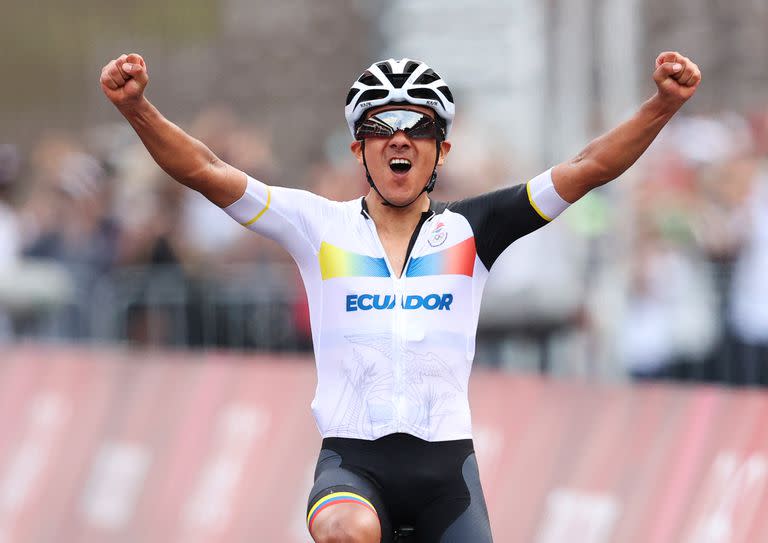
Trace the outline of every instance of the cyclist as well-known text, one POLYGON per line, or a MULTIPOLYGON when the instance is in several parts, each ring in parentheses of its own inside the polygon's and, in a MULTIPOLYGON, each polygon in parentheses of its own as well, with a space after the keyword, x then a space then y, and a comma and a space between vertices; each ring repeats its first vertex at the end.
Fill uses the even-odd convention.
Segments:
POLYGON ((346 100, 346 119, 354 140, 350 146, 371 187, 366 196, 347 202, 333 202, 305 191, 270 186, 221 161, 206 146, 163 117, 143 94, 149 78, 145 61, 137 54, 123 55, 104 66, 100 81, 104 93, 127 119, 160 167, 179 182, 200 192, 244 226, 280 242, 298 263, 308 295, 318 378, 312 409, 323 440, 307 511, 308 528, 315 542, 390 542, 399 526, 413 525, 420 542, 491 542, 491 533, 473 448, 467 392, 482 287, 496 258, 512 241, 541 227, 590 190, 618 177, 637 160, 672 116, 695 92, 702 77, 696 64, 677 52, 664 52, 656 60, 654 78, 658 91, 627 121, 590 143, 581 153, 522 184, 447 205, 428 198, 451 146, 448 139, 454 115, 453 96, 439 75, 422 62, 406 59, 375 62, 354 82, 346 100))

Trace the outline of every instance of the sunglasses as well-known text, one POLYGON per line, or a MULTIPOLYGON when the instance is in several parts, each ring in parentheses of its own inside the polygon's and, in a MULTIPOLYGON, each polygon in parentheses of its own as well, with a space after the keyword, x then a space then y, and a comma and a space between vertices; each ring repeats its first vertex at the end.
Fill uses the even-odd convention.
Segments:
POLYGON ((401 130, 410 138, 444 140, 444 130, 433 118, 428 115, 413 110, 386 110, 373 115, 361 123, 356 130, 355 134, 356 140, 363 140, 368 138, 383 137, 392 137, 397 131, 401 130))

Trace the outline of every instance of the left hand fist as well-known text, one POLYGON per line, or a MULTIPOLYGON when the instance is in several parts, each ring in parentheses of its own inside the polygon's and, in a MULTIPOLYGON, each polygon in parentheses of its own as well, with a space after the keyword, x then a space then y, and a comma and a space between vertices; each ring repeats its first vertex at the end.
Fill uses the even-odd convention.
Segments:
POLYGON ((663 52, 656 58, 656 68, 653 77, 658 88, 658 92, 661 98, 681 105, 693 95, 701 81, 701 73, 698 66, 689 59, 677 52, 663 52))

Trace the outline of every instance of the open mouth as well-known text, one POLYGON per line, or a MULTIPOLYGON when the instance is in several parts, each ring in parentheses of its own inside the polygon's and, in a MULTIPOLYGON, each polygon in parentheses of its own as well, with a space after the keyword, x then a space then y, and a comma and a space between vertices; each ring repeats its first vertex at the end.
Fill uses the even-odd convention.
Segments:
POLYGON ((402 174, 408 172, 412 166, 410 161, 406 159, 398 158, 394 158, 390 160, 389 166, 391 170, 396 173, 402 174))

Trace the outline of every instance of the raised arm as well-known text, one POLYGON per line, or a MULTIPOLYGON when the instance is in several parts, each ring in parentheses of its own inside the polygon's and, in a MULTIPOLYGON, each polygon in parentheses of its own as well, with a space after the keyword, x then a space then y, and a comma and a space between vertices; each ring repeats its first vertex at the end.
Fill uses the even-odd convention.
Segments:
POLYGON ((552 182, 559 195, 568 202, 574 202, 591 190, 616 178, 629 168, 640 157, 671 118, 695 92, 701 80, 701 73, 697 65, 678 52, 663 52, 657 58, 653 77, 657 87, 657 93, 643 104, 633 117, 593 141, 573 159, 555 166, 552 171, 552 182))
POLYGON ((203 143, 189 135, 176 125, 165 118, 143 95, 149 80, 147 65, 139 54, 124 54, 108 63, 102 70, 100 79, 101 89, 132 126, 153 158, 162 169, 177 181, 199 192, 216 205, 226 207, 238 200, 245 192, 247 179, 245 173, 222 161, 203 143))

